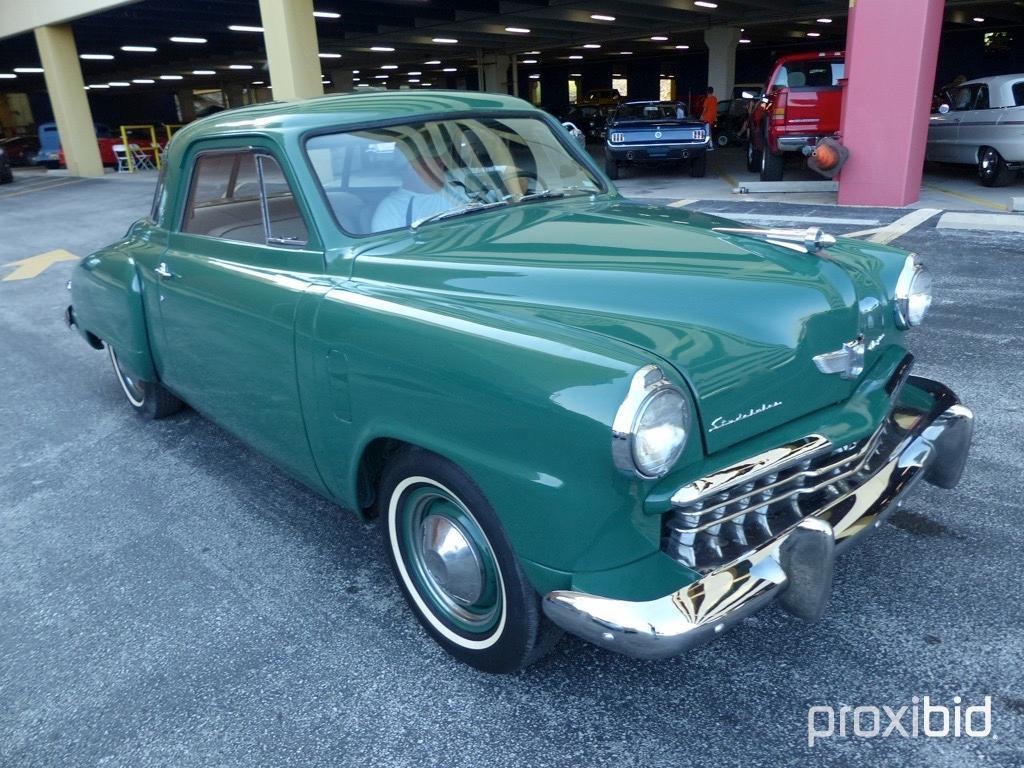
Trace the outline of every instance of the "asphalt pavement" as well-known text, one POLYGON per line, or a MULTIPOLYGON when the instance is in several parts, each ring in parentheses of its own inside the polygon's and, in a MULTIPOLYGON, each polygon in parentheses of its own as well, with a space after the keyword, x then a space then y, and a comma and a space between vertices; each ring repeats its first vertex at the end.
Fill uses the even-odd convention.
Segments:
MULTIPOLYGON (((446 766, 776 766, 781 765, 1024 766, 1024 615, 1019 594, 1024 578, 1024 521, 1019 498, 1023 478, 1024 265, 1020 234, 937 229, 932 218, 893 242, 921 253, 936 276, 936 303, 924 326, 910 336, 918 372, 949 384, 978 415, 974 446, 961 486, 949 492, 921 484, 888 526, 839 559, 831 607, 819 624, 803 625, 772 606, 702 650, 663 662, 631 660, 566 637, 546 660, 515 677, 488 677, 452 661, 428 639, 406 608, 380 551, 378 531, 292 481, 265 459, 193 411, 151 424, 130 413, 104 353, 92 350, 61 322, 71 262, 57 262, 34 278, 7 281, 14 261, 58 248, 82 256, 120 236, 147 208, 155 178, 141 174, 133 178, 61 179, 0 187, 0 703, 0 766, 7 768, 90 766, 446 766), (807 743, 809 707, 906 706, 925 696, 940 704, 981 704, 991 696, 991 733, 984 737, 834 736, 807 743)), ((906 210, 815 207, 727 200, 691 203, 691 207, 801 227, 814 217, 855 220, 823 227, 836 234, 894 223, 906 210)))

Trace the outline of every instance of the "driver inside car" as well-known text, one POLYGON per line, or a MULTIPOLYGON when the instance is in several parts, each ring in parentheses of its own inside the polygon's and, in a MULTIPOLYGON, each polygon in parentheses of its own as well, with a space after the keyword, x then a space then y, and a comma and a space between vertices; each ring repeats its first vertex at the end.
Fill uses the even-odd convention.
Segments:
POLYGON ((447 183, 420 156, 407 156, 408 162, 402 172, 402 186, 385 196, 376 208, 372 220, 371 231, 378 232, 410 226, 419 219, 466 205, 470 200, 462 189, 447 183))

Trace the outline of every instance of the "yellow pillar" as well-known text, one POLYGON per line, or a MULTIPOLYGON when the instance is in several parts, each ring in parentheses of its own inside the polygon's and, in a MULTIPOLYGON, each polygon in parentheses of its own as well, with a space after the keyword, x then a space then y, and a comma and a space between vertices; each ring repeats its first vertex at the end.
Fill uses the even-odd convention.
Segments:
POLYGON ((86 93, 73 33, 71 26, 65 24, 41 27, 34 30, 48 92, 65 156, 66 165, 70 173, 77 176, 102 176, 103 172, 92 116, 86 93))
POLYGON ((271 82, 275 100, 293 100, 323 95, 317 34, 312 0, 260 0, 260 9, 271 82))

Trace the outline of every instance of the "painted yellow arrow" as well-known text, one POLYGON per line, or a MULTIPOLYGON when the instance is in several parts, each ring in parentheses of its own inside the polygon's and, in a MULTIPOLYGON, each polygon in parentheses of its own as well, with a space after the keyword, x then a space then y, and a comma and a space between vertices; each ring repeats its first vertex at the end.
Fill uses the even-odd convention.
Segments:
POLYGON ((77 256, 64 249, 58 249, 9 263, 4 266, 14 266, 18 268, 2 279, 3 281, 24 280, 36 277, 53 264, 64 261, 78 260, 77 256))

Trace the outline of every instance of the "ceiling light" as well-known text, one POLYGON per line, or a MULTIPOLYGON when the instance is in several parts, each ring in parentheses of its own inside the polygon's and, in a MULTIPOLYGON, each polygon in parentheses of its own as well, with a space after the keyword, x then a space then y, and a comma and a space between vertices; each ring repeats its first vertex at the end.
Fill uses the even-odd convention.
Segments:
POLYGON ((650 39, 652 41, 657 41, 659 42, 666 41, 669 39, 665 36, 659 36, 651 36, 650 39))
POLYGON ((252 70, 254 66, 246 64, 233 64, 228 67, 233 70, 252 70))
POLYGON ((536 55, 540 55, 542 51, 536 50, 532 50, 534 51, 528 51, 524 52, 524 55, 529 55, 531 56, 536 55))
POLYGON ((80 54, 79 58, 85 60, 113 60, 115 56, 108 54, 80 54))
POLYGON ((194 75, 213 75, 217 73, 213 70, 193 70, 192 73, 194 75))
POLYGON ((713 9, 718 7, 717 3, 713 2, 709 2, 706 0, 695 0, 693 5, 706 8, 713 9))
POLYGON ((359 87, 370 87, 370 84, 366 83, 360 83, 356 86, 359 87))
POLYGON ((440 65, 442 61, 438 60, 430 60, 423 63, 426 65, 440 65))
POLYGON ((531 79, 535 79, 535 80, 540 78, 540 75, 538 74, 530 74, 529 77, 531 79))
POLYGON ((136 79, 132 80, 133 83, 140 84, 151 84, 155 82, 153 79, 148 79, 142 78, 144 79, 136 79))
POLYGON ((584 44, 582 47, 586 49, 598 49, 602 48, 600 44, 584 44))
POLYGON ((423 87, 431 87, 432 85, 433 84, 429 82, 425 82, 420 85, 423 87))
POLYGON ((571 60, 582 60, 584 56, 580 55, 570 55, 568 58, 571 60))
POLYGON ((607 21, 612 22, 616 20, 616 17, 608 15, 598 14, 592 14, 589 18, 600 21, 607 21))
POLYGON ((621 78, 623 74, 619 73, 614 73, 613 72, 612 77, 617 78, 621 78))
POLYGON ((527 64, 538 64, 538 59, 534 59, 530 58, 532 59, 525 59, 520 63, 527 64))
POLYGON ((432 42, 440 44, 457 44, 459 41, 453 38, 448 38, 438 37, 436 38, 432 38, 432 42))
POLYGON ((260 26, 238 25, 231 25, 227 28, 231 31, 240 32, 248 32, 255 33, 264 31, 264 27, 260 26))
POLYGON ((385 75, 377 75, 376 74, 375 79, 388 79, 389 77, 389 75, 385 75))
POLYGON ((420 71, 410 71, 406 73, 407 75, 412 77, 415 76, 419 76, 423 73, 420 71))
POLYGON ((318 53, 318 58, 333 59, 341 58, 341 53, 318 53))
POLYGON ((151 53, 157 51, 157 47, 147 46, 126 45, 121 47, 121 51, 132 52, 146 52, 151 53))
POLYGON ((18 75, 11 73, 0 73, 0 79, 15 79, 18 75))
POLYGON ((359 77, 353 77, 352 80, 357 82, 361 80, 361 78, 359 77))
POLYGON ((982 23, 986 20, 985 19, 984 17, 975 17, 974 16, 973 21, 978 23, 982 23))
POLYGON ((341 14, 336 12, 322 11, 314 11, 313 16, 317 18, 336 19, 340 18, 341 14))
POLYGON ((352 74, 360 74, 360 70, 358 69, 353 69, 352 72, 352 74))
POLYGON ((685 44, 680 44, 682 45, 676 45, 675 48, 681 50, 687 50, 691 47, 690 46, 685 44))
POLYGON ((832 23, 833 20, 830 18, 819 18, 815 20, 819 23, 826 24, 832 23))
POLYGON ((820 33, 816 32, 808 32, 805 34, 809 37, 820 37, 820 33))
POLYGON ((392 52, 395 50, 393 47, 381 46, 372 46, 369 50, 376 52, 392 52))
POLYGON ((177 36, 168 38, 173 42, 188 44, 206 44, 208 39, 196 37, 182 37, 177 36))
POLYGON ((381 68, 383 70, 394 70, 398 68, 397 65, 391 64, 387 64, 389 65, 382 65, 381 68))
POLYGON ((109 89, 110 86, 107 84, 92 84, 89 86, 87 86, 91 89, 109 89))
POLYGON ((450 68, 444 68, 442 71, 447 73, 456 72, 458 68, 452 67, 448 67, 450 68))
POLYGON ((631 51, 619 51, 618 53, 621 55, 632 55, 633 52, 631 51))
POLYGON ((158 79, 165 80, 181 80, 184 78, 180 75, 163 75, 158 79))
MULTIPOLYGON (((582 73, 571 73, 570 77, 582 77, 582 73)), ((612 75, 615 76, 617 75, 612 75)))
POLYGON ((524 34, 528 34, 532 31, 527 28, 517 27, 505 27, 505 31, 511 33, 524 34))
POLYGON ((742 38, 737 41, 741 44, 748 44, 752 41, 751 40, 746 38, 742 38))
POLYGON ((252 85, 261 85, 265 84, 265 81, 252 81, 252 85))
POLYGON ((131 83, 123 81, 111 81, 107 84, 113 87, 128 87, 131 83))
POLYGON ((410 83, 419 83, 421 79, 411 78, 407 81, 410 83))
POLYGON ((16 73, 42 73, 44 72, 43 68, 37 67, 17 67, 12 70, 16 73))

